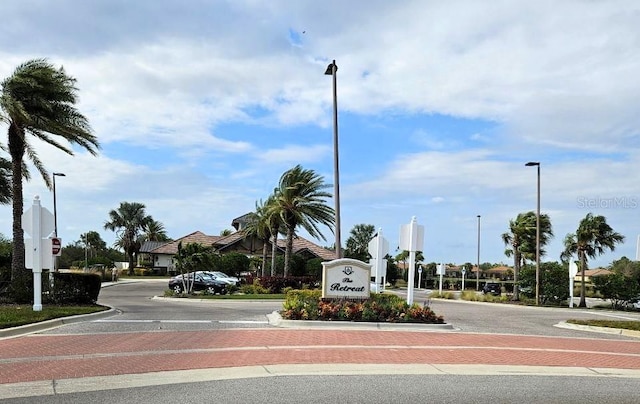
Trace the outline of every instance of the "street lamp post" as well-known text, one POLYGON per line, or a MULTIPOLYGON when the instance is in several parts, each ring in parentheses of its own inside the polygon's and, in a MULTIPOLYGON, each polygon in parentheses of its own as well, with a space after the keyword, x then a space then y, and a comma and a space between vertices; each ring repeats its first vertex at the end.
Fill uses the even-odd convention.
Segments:
POLYGON ((529 167, 533 166, 537 166, 537 201, 536 224, 536 284, 535 293, 536 305, 540 305, 540 162, 529 162, 524 165, 529 167))
POLYGON ((335 250, 336 260, 342 257, 341 245, 340 216, 339 174, 338 130, 337 89, 337 72, 338 68, 335 60, 330 64, 329 64, 324 74, 333 76, 333 121, 334 135, 333 139, 334 147, 334 187, 335 209, 335 250))
MULTIPOLYGON (((53 195, 54 227, 54 237, 58 238, 57 227, 57 208, 56 187, 56 176, 60 176, 62 177, 67 176, 63 173, 57 172, 52 172, 53 190, 53 195)), ((54 256, 53 263, 54 268, 52 272, 57 272, 57 256, 54 256)), ((53 284, 53 277, 51 281, 53 284)))
POLYGON ((54 172, 52 175, 53 179, 53 193, 54 215, 54 237, 58 237, 57 230, 57 211, 56 190, 56 176, 67 176, 63 173, 58 173, 54 172))
POLYGON ((480 259, 480 221, 481 215, 477 215, 477 222, 478 220, 477 229, 477 262, 476 283, 476 290, 479 291, 479 281, 480 269, 479 265, 480 259))

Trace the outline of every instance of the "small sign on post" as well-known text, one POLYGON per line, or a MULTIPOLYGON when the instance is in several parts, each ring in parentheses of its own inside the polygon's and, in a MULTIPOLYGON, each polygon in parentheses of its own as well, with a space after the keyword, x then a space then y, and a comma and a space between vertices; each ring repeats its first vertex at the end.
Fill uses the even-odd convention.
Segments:
POLYGON ((574 260, 570 260, 569 265, 569 291, 570 295, 569 302, 569 307, 571 308, 573 307, 574 291, 574 279, 577 274, 577 265, 574 260))
POLYGON ((60 256, 61 254, 61 239, 56 237, 52 238, 51 237, 52 251, 52 255, 55 256, 60 256))

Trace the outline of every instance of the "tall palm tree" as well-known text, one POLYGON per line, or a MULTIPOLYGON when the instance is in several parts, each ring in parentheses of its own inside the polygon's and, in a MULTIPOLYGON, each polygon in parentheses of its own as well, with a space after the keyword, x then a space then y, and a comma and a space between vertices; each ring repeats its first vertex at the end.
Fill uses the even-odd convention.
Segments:
POLYGON ((286 240, 284 277, 288 275, 293 247, 293 239, 295 235, 296 228, 300 226, 306 230, 310 236, 327 241, 319 229, 319 225, 324 225, 333 230, 335 216, 334 209, 326 204, 326 198, 331 198, 332 194, 323 190, 331 186, 325 183, 324 179, 312 170, 307 170, 298 165, 282 174, 279 185, 274 192, 274 206, 286 228, 286 240))
POLYGON ((110 220, 104 223, 104 229, 119 232, 116 244, 124 250, 128 258, 129 266, 129 275, 133 275, 135 258, 141 247, 141 238, 139 237, 146 226, 154 219, 150 216, 146 215, 144 204, 135 202, 121 202, 120 207, 116 210, 111 210, 109 213, 110 220))
POLYGON ((624 241, 624 236, 616 232, 608 225, 604 216, 595 216, 589 212, 580 222, 578 228, 575 233, 571 233, 567 235, 564 241, 565 248, 560 258, 565 262, 569 260, 573 254, 577 254, 580 262, 581 278, 581 295, 579 307, 586 307, 585 284, 585 272, 587 268, 587 259, 596 257, 603 254, 606 250, 615 251, 615 245, 624 241))
POLYGON ((49 189, 51 184, 50 176, 30 143, 30 136, 49 144, 72 156, 74 151, 63 143, 68 142, 72 145, 78 145, 93 155, 97 154, 99 143, 94 135, 87 119, 75 107, 77 96, 76 80, 65 72, 63 68, 57 69, 44 59, 34 59, 18 66, 12 74, 2 82, 0 100, 1 119, 8 124, 8 146, 12 164, 12 175, 11 182, 13 210, 13 244, 12 267, 12 287, 21 289, 26 286, 25 257, 25 250, 21 220, 23 212, 23 192, 22 181, 24 177, 24 160, 25 154, 40 173, 49 189))
MULTIPOLYGON (((515 220, 509 220, 509 231, 502 234, 501 237, 506 247, 510 247, 505 250, 506 257, 514 256, 514 287, 513 300, 519 300, 518 276, 522 265, 528 260, 533 261, 536 259, 536 239, 537 217, 535 212, 531 211, 518 214, 515 220)), ((549 216, 545 214, 540 214, 540 257, 546 254, 544 247, 553 236, 552 228, 549 216)))

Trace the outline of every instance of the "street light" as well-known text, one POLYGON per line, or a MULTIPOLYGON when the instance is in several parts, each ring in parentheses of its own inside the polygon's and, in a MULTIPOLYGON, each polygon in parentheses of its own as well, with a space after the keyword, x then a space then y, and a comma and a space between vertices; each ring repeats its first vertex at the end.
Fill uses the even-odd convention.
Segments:
POLYGON ((481 215, 477 215, 477 222, 478 220, 477 229, 477 263, 476 284, 476 290, 479 291, 479 279, 480 269, 479 265, 480 259, 480 221, 481 215))
POLYGON ((57 214, 56 195, 56 182, 55 180, 56 176, 67 176, 63 173, 58 173, 54 172, 52 176, 53 178, 53 193, 54 213, 54 237, 58 237, 57 230, 57 214))
POLYGON ((528 167, 537 166, 537 202, 536 225, 536 286, 535 293, 536 305, 540 305, 540 162, 529 162, 524 165, 528 167))
POLYGON ((337 90, 337 75, 336 75, 338 68, 334 59, 331 64, 329 64, 324 74, 333 76, 333 108, 334 146, 334 187, 335 209, 335 250, 336 260, 342 257, 341 247, 340 214, 339 178, 339 164, 338 141, 337 90))
MULTIPOLYGON (((58 173, 54 172, 52 173, 53 185, 53 200, 54 208, 53 206, 54 214, 54 237, 56 238, 58 237, 57 228, 57 211, 56 188, 56 176, 60 176, 62 177, 67 176, 63 173, 58 173)), ((54 256, 54 260, 53 264, 54 268, 53 272, 57 272, 57 256, 54 256)))

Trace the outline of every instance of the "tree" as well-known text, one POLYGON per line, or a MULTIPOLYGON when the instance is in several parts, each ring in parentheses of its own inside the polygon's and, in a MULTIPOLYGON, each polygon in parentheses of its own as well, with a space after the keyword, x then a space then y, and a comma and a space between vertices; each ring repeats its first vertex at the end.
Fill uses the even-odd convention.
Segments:
POLYGON ((362 261, 367 262, 371 257, 368 251, 368 244, 374 237, 375 229, 374 225, 368 224, 357 224, 351 229, 349 237, 346 242, 346 248, 344 254, 345 257, 352 258, 362 261))
MULTIPOLYGON (((502 234, 501 237, 506 247, 510 247, 505 250, 506 257, 514 256, 514 287, 513 300, 519 300, 518 276, 522 265, 524 264, 526 259, 533 261, 536 259, 536 242, 537 216, 535 212, 532 211, 524 213, 520 213, 514 220, 509 220, 509 231, 502 234)), ((552 226, 548 215, 540 214, 540 257, 545 255, 544 247, 553 236, 552 226)))
POLYGON ((5 205, 9 204, 11 201, 11 161, 0 157, 0 204, 5 205))
POLYGON ((616 310, 617 309, 624 308, 627 304, 635 302, 640 295, 640 286, 636 280, 629 276, 627 276, 622 272, 614 272, 608 275, 602 275, 593 277, 593 282, 596 290, 602 295, 603 299, 609 299, 612 304, 612 309, 616 310))
POLYGON ((312 170, 303 169, 300 164, 282 174, 278 186, 274 192, 274 200, 273 209, 279 216, 286 229, 286 239, 284 277, 288 275, 293 247, 293 239, 297 228, 302 227, 313 237, 327 241, 319 229, 319 225, 324 225, 333 230, 335 214, 334 209, 326 204, 326 198, 332 197, 331 193, 323 191, 331 185, 325 184, 324 179, 312 170))
POLYGON ((89 231, 89 232, 82 234, 80 240, 86 245, 91 246, 91 248, 101 251, 106 250, 107 246, 105 241, 103 241, 99 233, 95 231, 89 231))
POLYGON ((200 270, 212 269, 212 253, 211 248, 198 243, 188 243, 183 247, 182 242, 178 242, 178 253, 174 256, 177 268, 182 276, 183 290, 187 293, 191 293, 193 289, 193 284, 195 280, 195 273, 192 277, 186 274, 200 270))
POLYGON ((151 219, 143 228, 143 240, 148 241, 157 241, 159 242, 170 241, 170 239, 167 235, 164 224, 158 221, 151 219))
POLYGON ((616 232, 608 225, 604 216, 599 215, 595 216, 590 212, 580 222, 578 228, 575 233, 571 233, 566 236, 564 242, 565 249, 561 255, 563 262, 570 260, 573 254, 577 254, 580 263, 579 268, 581 272, 581 295, 579 307, 586 307, 585 282, 585 274, 588 258, 594 258, 603 254, 606 250, 615 251, 615 245, 624 241, 624 236, 616 232))
POLYGON ((153 220, 151 216, 146 215, 144 204, 135 202, 121 202, 120 207, 116 210, 111 210, 109 213, 110 220, 103 225, 105 229, 118 232, 118 237, 116 244, 123 249, 128 258, 129 266, 129 275, 134 275, 134 269, 135 257, 141 247, 141 240, 139 236, 145 227, 153 220))
POLYGON ((241 273, 249 270, 250 266, 250 259, 246 255, 236 252, 232 252, 221 255, 221 266, 227 274, 238 277, 241 273))
MULTIPOLYGON (((540 264, 540 278, 541 282, 540 295, 541 304, 552 303, 559 303, 569 298, 569 277, 568 266, 557 262, 544 262, 540 264)), ((521 269, 520 280, 521 293, 525 294, 529 297, 535 297, 535 289, 536 269, 534 265, 528 265, 521 269)))
POLYGON ((232 230, 228 229, 224 229, 220 232, 220 236, 228 236, 232 234, 233 232, 232 230))
POLYGON ((25 154, 40 173, 47 187, 51 188, 51 178, 30 142, 29 135, 57 148, 70 155, 74 154, 72 149, 64 144, 64 142, 79 146, 93 155, 97 154, 99 143, 94 135, 87 119, 75 107, 77 96, 76 80, 65 72, 63 68, 57 69, 44 59, 34 59, 18 66, 12 74, 2 82, 0 100, 1 119, 8 124, 8 146, 11 159, 11 186, 13 226, 12 285, 14 291, 25 290, 27 281, 27 271, 25 271, 25 249, 21 219, 23 212, 23 192, 22 181, 25 176, 25 154))
POLYGON ((271 234, 270 219, 268 207, 268 202, 266 203, 261 200, 256 203, 256 210, 250 215, 250 219, 244 231, 246 236, 251 237, 255 237, 262 241, 263 245, 261 264, 261 272, 260 276, 265 276, 266 272, 266 265, 268 242, 271 234))

